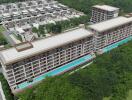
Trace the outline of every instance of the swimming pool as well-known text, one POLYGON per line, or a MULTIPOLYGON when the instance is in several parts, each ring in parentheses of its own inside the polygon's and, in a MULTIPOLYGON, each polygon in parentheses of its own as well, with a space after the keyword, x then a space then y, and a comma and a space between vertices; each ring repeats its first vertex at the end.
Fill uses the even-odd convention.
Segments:
POLYGON ((64 72, 76 67, 77 66, 86 62, 87 61, 91 60, 91 59, 95 57, 93 56, 89 54, 89 55, 84 56, 71 62, 57 68, 44 74, 37 77, 33 79, 33 82, 28 83, 30 82, 24 82, 20 84, 19 84, 17 88, 20 89, 26 88, 27 87, 31 85, 44 79, 48 76, 52 76, 60 74, 63 72, 64 72))
POLYGON ((128 41, 132 40, 132 36, 131 36, 127 38, 115 43, 104 48, 103 47, 103 52, 107 52, 115 48, 116 48, 121 45, 128 42, 128 41))

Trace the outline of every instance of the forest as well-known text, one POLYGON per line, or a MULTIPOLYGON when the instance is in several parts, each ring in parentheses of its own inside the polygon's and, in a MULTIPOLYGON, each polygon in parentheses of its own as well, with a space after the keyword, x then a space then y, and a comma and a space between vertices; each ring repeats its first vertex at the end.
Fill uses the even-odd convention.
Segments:
MULTIPOLYGON (((126 13, 131 12, 132 6, 132 1, 130 0, 55 0, 63 4, 67 5, 72 8, 76 8, 75 9, 83 12, 88 15, 92 14, 91 13, 91 8, 93 5, 100 4, 104 4, 113 5, 111 6, 119 7, 121 11, 121 13, 126 13)), ((16 2, 27 1, 29 0, 0 0, 0 4, 5 3, 16 2)))
POLYGON ((111 51, 102 55, 98 56, 97 57, 90 66, 88 66, 84 69, 78 71, 70 75, 68 73, 58 76, 53 77, 49 77, 39 84, 30 89, 25 90, 24 92, 17 95, 17 96, 21 98, 21 100, 103 100, 104 97, 109 97, 109 100, 126 100, 127 94, 128 96, 128 91, 132 89, 132 41, 111 51))
POLYGON ((70 7, 83 12, 88 15, 92 14, 91 13, 91 8, 93 5, 100 4, 107 4, 112 6, 119 7, 121 12, 121 14, 127 13, 131 13, 132 11, 132 0, 56 0, 63 4, 68 5, 70 7))

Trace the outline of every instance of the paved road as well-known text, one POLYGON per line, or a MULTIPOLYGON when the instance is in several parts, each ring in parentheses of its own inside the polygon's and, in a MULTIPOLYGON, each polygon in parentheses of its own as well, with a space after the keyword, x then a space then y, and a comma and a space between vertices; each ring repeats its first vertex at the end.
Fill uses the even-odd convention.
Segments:
POLYGON ((4 100, 2 98, 1 92, 0 95, 0 100, 4 100))

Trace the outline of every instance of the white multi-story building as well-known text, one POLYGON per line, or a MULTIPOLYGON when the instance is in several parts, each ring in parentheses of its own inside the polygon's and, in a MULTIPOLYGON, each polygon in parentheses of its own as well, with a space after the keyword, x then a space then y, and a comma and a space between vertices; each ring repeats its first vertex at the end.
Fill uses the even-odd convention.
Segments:
POLYGON ((130 36, 132 36, 132 15, 130 14, 126 15, 128 16, 123 16, 119 17, 109 20, 99 23, 95 24, 89 26, 89 28, 95 35, 95 49, 96 51, 101 49, 109 45, 117 42, 126 38, 130 36))
POLYGON ((62 65, 72 61, 82 56, 90 54, 94 52, 93 39, 93 33, 83 28, 80 28, 73 30, 54 36, 44 39, 30 43, 28 43, 20 44, 14 47, 0 52, 1 63, 2 65, 4 75, 8 82, 10 86, 13 91, 18 89, 18 86, 20 83, 33 81, 33 79, 62 65))
MULTIPOLYGON (((24 84, 20 86, 24 87, 23 86, 23 85, 28 86, 27 84, 33 81, 36 81, 36 78, 51 71, 53 71, 57 68, 61 68, 62 65, 66 65, 72 62, 88 55, 92 55, 95 52, 101 51, 104 48, 118 42, 119 41, 127 39, 128 37, 132 37, 132 14, 128 14, 127 16, 123 16, 119 17, 99 23, 92 25, 88 26, 88 29, 82 28, 84 27, 77 28, 73 30, 70 30, 66 32, 40 40, 29 43, 25 43, 17 45, 16 46, 6 50, 0 52, 0 58, 3 70, 3 73, 9 84, 13 92, 14 91, 21 89, 19 88, 20 84, 24 84)), ((86 59, 84 58, 85 59, 81 59, 81 61, 86 61, 87 57, 86 59)), ((42 78, 38 79, 42 81, 42 78)), ((75 63, 72 64, 75 65, 75 63)), ((73 65, 68 65, 71 66, 73 65)))
POLYGON ((96 5, 92 7, 92 16, 90 20, 92 23, 96 23, 108 20, 113 18, 118 17, 119 12, 119 8, 114 7, 107 5, 96 5))

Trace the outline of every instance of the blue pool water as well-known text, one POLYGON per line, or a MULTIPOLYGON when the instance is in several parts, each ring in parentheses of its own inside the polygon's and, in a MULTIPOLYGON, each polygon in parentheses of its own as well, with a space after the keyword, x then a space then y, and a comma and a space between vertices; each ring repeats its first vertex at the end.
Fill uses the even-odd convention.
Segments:
POLYGON ((89 55, 84 56, 69 63, 55 69, 44 74, 33 79, 33 82, 27 83, 29 82, 24 82, 18 85, 18 89, 22 89, 28 86, 40 81, 44 79, 48 76, 52 76, 57 75, 61 73, 69 70, 76 67, 77 66, 81 64, 86 62, 87 61, 91 60, 93 57, 93 55, 92 57, 89 53, 89 55))
POLYGON ((103 47, 103 52, 107 52, 115 48, 116 48, 121 45, 128 42, 128 41, 132 40, 132 36, 131 36, 127 38, 115 43, 104 48, 103 47))

